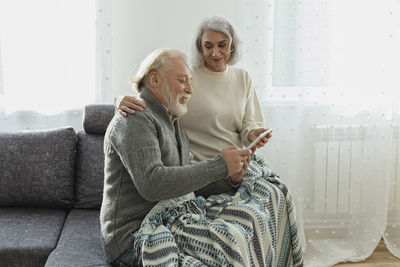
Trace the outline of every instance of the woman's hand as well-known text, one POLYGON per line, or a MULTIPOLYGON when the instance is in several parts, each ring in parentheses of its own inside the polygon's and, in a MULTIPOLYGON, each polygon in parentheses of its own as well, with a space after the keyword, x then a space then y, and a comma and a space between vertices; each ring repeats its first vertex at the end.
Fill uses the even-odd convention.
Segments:
MULTIPOLYGON (((248 135, 248 140, 251 142, 253 142, 259 135, 268 130, 268 128, 259 128, 251 130, 248 135)), ((264 146, 269 140, 272 136, 272 135, 273 134, 269 133, 264 137, 252 148, 252 152, 254 153, 257 148, 260 148, 264 146)))
POLYGON ((121 115, 125 117, 129 114, 134 114, 137 110, 142 111, 146 104, 142 101, 133 96, 124 96, 123 99, 122 96, 121 96, 116 98, 115 105, 121 115))

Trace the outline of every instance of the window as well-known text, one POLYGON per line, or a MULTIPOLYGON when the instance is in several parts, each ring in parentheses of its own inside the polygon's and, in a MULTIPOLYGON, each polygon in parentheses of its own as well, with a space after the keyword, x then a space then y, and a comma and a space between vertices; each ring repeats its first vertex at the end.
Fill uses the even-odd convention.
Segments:
POLYGON ((1 0, 0 6, 0 109, 8 113, 20 110, 32 110, 44 114, 53 114, 69 109, 80 108, 85 104, 94 102, 95 94, 95 29, 95 0, 38 0, 34 1, 24 0, 1 0))

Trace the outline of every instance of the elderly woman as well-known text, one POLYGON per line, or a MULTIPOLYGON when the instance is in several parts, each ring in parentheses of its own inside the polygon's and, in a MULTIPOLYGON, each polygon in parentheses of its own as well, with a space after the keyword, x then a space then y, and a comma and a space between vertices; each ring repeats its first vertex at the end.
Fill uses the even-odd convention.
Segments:
MULTIPOLYGON (((180 118, 180 124, 187 132, 190 142, 190 149, 194 156, 195 160, 205 160, 215 155, 224 148, 233 145, 241 148, 247 145, 263 132, 267 130, 263 128, 263 119, 262 110, 254 87, 248 72, 232 66, 239 61, 240 54, 240 42, 237 32, 229 22, 219 17, 213 17, 204 20, 200 25, 197 32, 193 49, 192 83, 193 93, 192 98, 188 105, 188 112, 180 118)), ((142 102, 133 97, 125 96, 122 100, 116 101, 120 113, 125 116, 129 113, 133 113, 145 106, 142 102)), ((262 147, 272 135, 269 134, 258 143, 256 147, 262 147)))

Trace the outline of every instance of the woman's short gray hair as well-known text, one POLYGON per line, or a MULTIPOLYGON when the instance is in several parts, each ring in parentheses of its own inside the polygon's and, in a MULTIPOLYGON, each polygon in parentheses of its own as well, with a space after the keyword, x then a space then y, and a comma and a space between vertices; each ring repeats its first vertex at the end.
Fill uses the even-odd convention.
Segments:
POLYGON ((229 22, 225 19, 221 17, 214 16, 209 18, 205 18, 200 24, 196 33, 194 46, 192 48, 192 65, 195 67, 204 66, 205 62, 204 61, 202 50, 201 38, 205 30, 211 30, 222 33, 229 37, 230 41, 229 50, 233 47, 233 51, 231 53, 230 58, 227 64, 234 65, 239 61, 240 57, 240 46, 241 42, 238 33, 237 29, 229 22))
POLYGON ((136 74, 130 81, 134 86, 138 92, 142 91, 144 87, 148 86, 148 83, 150 78, 150 74, 154 71, 158 71, 165 64, 167 59, 173 57, 178 57, 182 58, 187 63, 187 58, 185 54, 175 49, 167 48, 161 48, 156 50, 151 53, 142 61, 136 74))

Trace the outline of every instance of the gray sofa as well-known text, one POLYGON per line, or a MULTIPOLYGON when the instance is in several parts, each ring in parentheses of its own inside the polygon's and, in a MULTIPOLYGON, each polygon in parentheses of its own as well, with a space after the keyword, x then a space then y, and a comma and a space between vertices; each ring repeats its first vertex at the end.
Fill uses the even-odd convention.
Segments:
POLYGON ((104 163, 103 144, 104 134, 108 124, 114 115, 114 109, 112 105, 90 105, 85 108, 83 125, 84 131, 76 133, 73 128, 68 127, 41 131, 10 133, 0 133, 0 266, 58 266, 108 266, 102 246, 100 235, 99 210, 101 205, 103 188, 103 169, 104 163))

